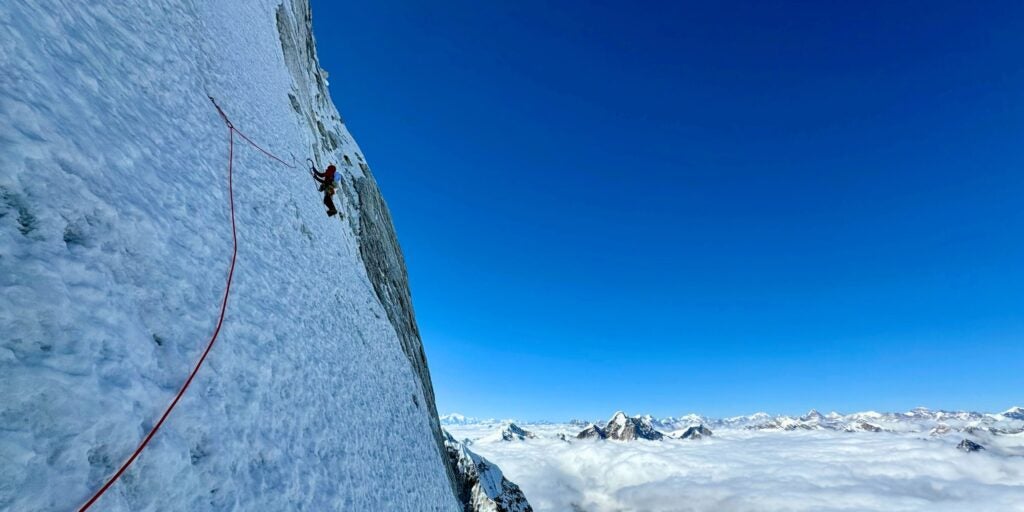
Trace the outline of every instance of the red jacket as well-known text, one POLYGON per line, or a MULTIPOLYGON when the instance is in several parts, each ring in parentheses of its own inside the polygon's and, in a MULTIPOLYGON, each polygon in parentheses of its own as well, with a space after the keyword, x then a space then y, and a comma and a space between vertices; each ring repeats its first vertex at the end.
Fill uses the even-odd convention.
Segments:
POLYGON ((323 173, 319 172, 314 172, 314 177, 319 183, 326 184, 330 184, 335 181, 336 169, 335 165, 329 165, 323 173))

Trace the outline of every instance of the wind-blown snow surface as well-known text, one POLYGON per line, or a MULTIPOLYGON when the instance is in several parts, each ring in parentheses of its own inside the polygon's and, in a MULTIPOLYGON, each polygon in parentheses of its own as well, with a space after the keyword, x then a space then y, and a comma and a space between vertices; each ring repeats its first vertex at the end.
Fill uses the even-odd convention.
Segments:
MULTIPOLYGON (((134 449, 183 382, 215 326, 231 251, 226 169, 228 131, 205 95, 213 94, 240 129, 285 159, 298 158, 299 169, 287 169, 236 140, 234 187, 239 241, 237 267, 224 327, 205 366, 162 430, 124 477, 99 501, 97 510, 458 510, 433 433, 424 394, 360 260, 354 194, 344 193, 335 198, 347 221, 326 218, 321 199, 300 160, 313 153, 321 165, 362 156, 325 94, 319 67, 297 71, 307 40, 283 49, 276 15, 293 25, 307 24, 305 3, 249 0, 125 2, 31 1, 3 2, 0 10, 0 274, 0 510, 69 510, 81 505, 134 449), (310 129, 310 115, 322 124, 317 133, 310 129)), ((341 167, 347 193, 353 180, 367 178, 358 167, 341 167)))
POLYGON ((989 450, 969 454, 954 448, 964 435, 929 436, 926 432, 848 432, 825 430, 768 431, 723 428, 700 440, 616 441, 558 439, 559 433, 570 439, 582 428, 577 425, 524 425, 539 436, 522 442, 482 441, 502 425, 446 426, 456 437, 473 439, 472 450, 500 465, 506 477, 518 484, 538 512, 621 512, 904 511, 1024 511, 1024 434, 987 437, 989 450))

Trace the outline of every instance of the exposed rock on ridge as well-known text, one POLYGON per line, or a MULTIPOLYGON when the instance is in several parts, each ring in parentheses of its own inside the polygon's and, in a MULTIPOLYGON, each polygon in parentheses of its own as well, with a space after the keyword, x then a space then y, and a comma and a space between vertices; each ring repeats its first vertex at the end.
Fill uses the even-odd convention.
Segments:
POLYGON ((701 424, 696 426, 692 426, 674 436, 677 439, 700 439, 706 436, 712 436, 713 434, 711 430, 701 424))
POLYGON ((447 431, 443 431, 448 457, 456 469, 462 491, 459 497, 465 507, 465 512, 532 512, 532 508, 519 487, 514 483, 506 479, 500 469, 491 462, 468 449, 464 444, 454 439, 447 431))
POLYGON ((650 440, 660 440, 665 436, 654 428, 649 417, 630 417, 620 411, 615 413, 603 428, 592 424, 575 436, 579 439, 608 439, 624 441, 630 441, 639 439, 650 440))

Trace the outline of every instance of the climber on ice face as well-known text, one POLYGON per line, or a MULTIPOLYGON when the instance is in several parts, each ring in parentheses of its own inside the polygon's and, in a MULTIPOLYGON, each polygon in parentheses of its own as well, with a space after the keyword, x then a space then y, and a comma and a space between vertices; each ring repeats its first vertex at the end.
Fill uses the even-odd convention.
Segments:
POLYGON ((335 192, 335 186, 336 168, 333 164, 329 164, 324 172, 317 171, 315 167, 312 167, 312 173, 315 180, 320 184, 319 188, 324 194, 323 202, 327 209, 327 216, 333 216, 338 213, 333 202, 333 196, 335 192))

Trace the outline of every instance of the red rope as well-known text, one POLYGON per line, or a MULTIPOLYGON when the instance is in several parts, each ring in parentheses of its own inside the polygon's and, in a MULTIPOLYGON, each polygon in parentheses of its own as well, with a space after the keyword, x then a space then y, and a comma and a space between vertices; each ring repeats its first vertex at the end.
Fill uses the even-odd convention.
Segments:
POLYGON ((290 168, 295 168, 295 165, 286 162, 276 156, 265 150, 254 142, 248 137, 246 135, 235 128, 233 128, 235 133, 236 133, 245 140, 251 145, 255 148, 269 157, 290 168))
POLYGON ((294 167, 256 145, 253 141, 237 130, 226 115, 212 97, 209 98, 229 129, 228 183, 232 240, 232 254, 224 293, 217 323, 213 333, 205 349, 186 380, 174 398, 156 423, 127 460, 122 465, 119 469, 78 511, 83 512, 90 508, 122 475, 141 453, 155 435, 183 396, 197 374, 217 339, 224 320, 235 267, 237 252, 237 238, 233 192, 233 158, 234 134, 237 133, 253 146, 268 156, 289 167, 294 167))
POLYGON ((234 126, 220 107, 211 96, 208 96, 211 101, 229 128, 240 136, 252 146, 267 156, 290 168, 295 168, 295 164, 289 164, 261 147, 234 126))

